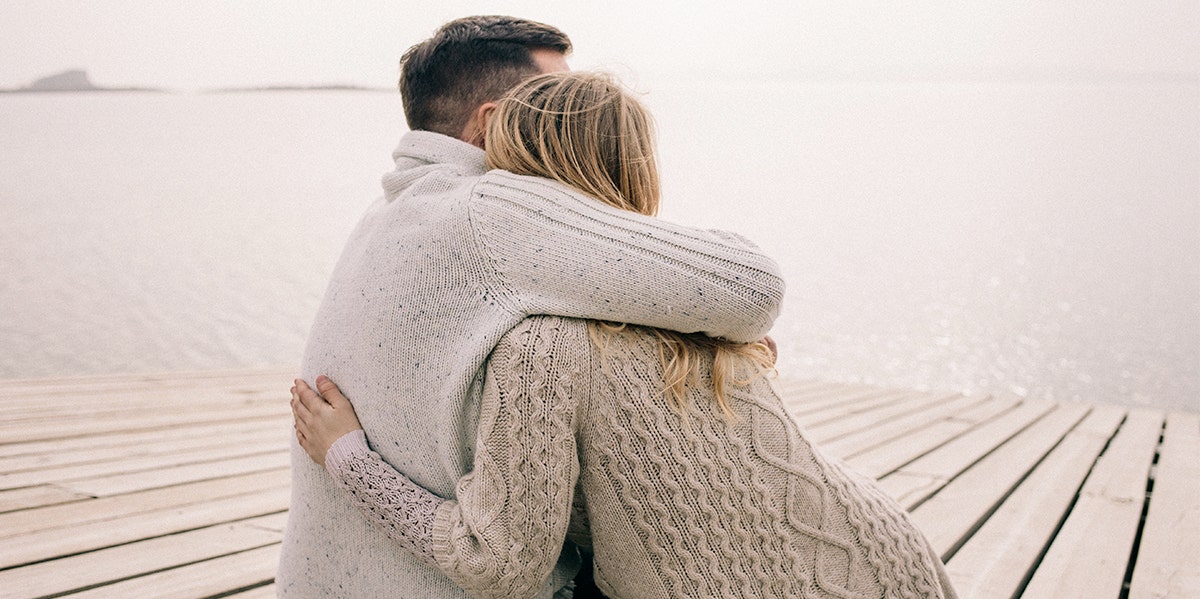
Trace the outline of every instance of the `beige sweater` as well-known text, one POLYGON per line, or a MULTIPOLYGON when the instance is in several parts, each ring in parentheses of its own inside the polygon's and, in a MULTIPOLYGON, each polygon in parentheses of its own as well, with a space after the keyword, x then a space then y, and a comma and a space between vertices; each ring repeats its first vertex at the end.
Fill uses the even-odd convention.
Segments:
POLYGON ((941 563, 904 511, 870 482, 821 455, 786 412, 768 380, 760 378, 748 387, 731 388, 732 421, 726 419, 714 402, 707 376, 688 393, 692 409, 683 417, 659 394, 663 384, 655 337, 639 329, 615 336, 603 353, 589 340, 586 322, 552 317, 528 318, 502 338, 487 367, 473 471, 458 481, 457 500, 442 500, 410 482, 368 449, 362 434, 350 434, 336 442, 326 458, 328 470, 375 526, 440 569, 475 597, 525 597, 535 595, 552 570, 572 521, 573 502, 585 505, 573 524, 590 527, 597 585, 615 598, 745 597, 954 598, 941 563))
MULTIPOLYGON (((456 481, 472 468, 484 363, 501 336, 529 314, 549 314, 630 322, 754 341, 770 330, 784 291, 777 264, 735 235, 694 229, 611 207, 552 181, 485 169, 484 151, 458 140, 429 132, 407 132, 394 154, 396 169, 383 177, 385 197, 370 207, 347 241, 312 327, 300 372, 311 385, 318 374, 328 374, 351 398, 376 451, 403 474, 442 497, 454 498, 456 481)), ((276 581, 279 595, 290 598, 363 597, 389 596, 456 599, 466 595, 439 570, 396 550, 390 538, 360 519, 344 518, 348 506, 343 493, 295 442, 292 446, 292 498, 276 581)), ((576 567, 566 554, 547 593, 571 578, 576 567)))

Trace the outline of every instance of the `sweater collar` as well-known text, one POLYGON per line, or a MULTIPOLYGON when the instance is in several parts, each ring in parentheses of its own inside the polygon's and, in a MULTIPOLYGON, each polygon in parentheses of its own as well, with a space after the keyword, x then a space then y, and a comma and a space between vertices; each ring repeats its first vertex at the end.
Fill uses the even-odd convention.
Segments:
POLYGON ((429 166, 451 166, 465 176, 482 176, 487 170, 484 150, 457 139, 442 134, 426 131, 409 131, 403 135, 392 155, 395 162, 395 170, 384 175, 382 182, 387 199, 392 200, 398 195, 416 178, 426 173, 429 166))

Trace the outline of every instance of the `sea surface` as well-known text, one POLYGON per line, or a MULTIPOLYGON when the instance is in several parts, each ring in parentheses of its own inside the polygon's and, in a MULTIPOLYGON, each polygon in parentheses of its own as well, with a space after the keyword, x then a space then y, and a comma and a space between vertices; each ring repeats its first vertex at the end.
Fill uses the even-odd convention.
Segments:
MULTIPOLYGON (((784 376, 1200 411, 1200 89, 1196 81, 1136 81, 793 81, 640 81, 657 119, 664 181, 663 218, 743 232, 779 260, 789 284, 783 313, 775 329, 784 376)), ((202 94, 107 93, 0 96, 0 378, 297 365, 312 317, 344 240, 364 209, 380 194, 379 179, 405 126, 396 94, 369 92, 277 92, 202 94)))

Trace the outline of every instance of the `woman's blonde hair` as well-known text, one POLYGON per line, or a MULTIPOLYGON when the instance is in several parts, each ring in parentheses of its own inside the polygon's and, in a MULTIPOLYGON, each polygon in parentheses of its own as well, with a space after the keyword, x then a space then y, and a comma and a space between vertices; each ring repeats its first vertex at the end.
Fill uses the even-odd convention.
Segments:
MULTIPOLYGON (((608 75, 583 72, 562 72, 539 75, 527 80, 500 100, 488 123, 485 141, 487 165, 491 168, 556 180, 612 206, 652 216, 657 213, 660 196, 659 178, 654 153, 654 129, 648 110, 608 75)), ((717 403, 727 416, 733 416, 725 395, 725 383, 747 384, 756 376, 773 368, 773 353, 762 343, 739 344, 696 334, 685 334, 657 329, 647 329, 657 336, 665 380, 664 392, 677 408, 686 410, 686 387, 699 382, 700 356, 707 351, 713 354, 712 377, 717 403), (750 377, 738 378, 734 372, 741 358, 749 358, 750 377)), ((624 331, 627 325, 593 322, 588 325, 592 340, 604 349, 610 336, 624 331)))
POLYGON ((653 145, 653 125, 648 112, 609 76, 595 73, 564 72, 539 75, 527 80, 500 100, 488 123, 485 144, 488 166, 519 174, 540 176, 561 182, 613 206, 647 215, 657 214, 660 187, 653 145))

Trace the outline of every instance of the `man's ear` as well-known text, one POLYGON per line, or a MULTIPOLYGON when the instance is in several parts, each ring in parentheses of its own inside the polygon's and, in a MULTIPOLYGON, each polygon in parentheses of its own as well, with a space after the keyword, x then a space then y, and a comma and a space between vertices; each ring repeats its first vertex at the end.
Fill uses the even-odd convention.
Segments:
POLYGON ((488 122, 498 107, 497 102, 487 102, 480 106, 479 110, 482 114, 482 124, 485 131, 487 127, 488 122))
POLYGON ((475 109, 467 122, 462 135, 460 139, 478 147, 483 148, 485 143, 488 121, 498 106, 496 102, 486 102, 475 109))

